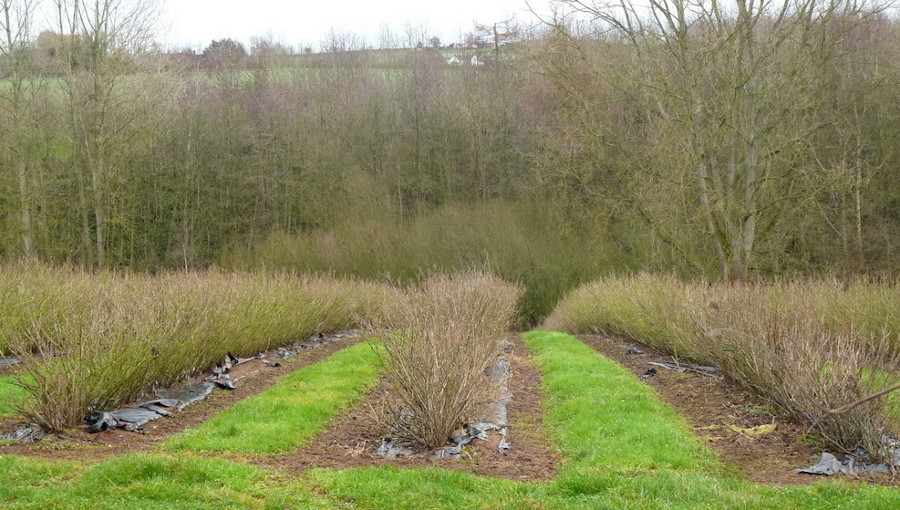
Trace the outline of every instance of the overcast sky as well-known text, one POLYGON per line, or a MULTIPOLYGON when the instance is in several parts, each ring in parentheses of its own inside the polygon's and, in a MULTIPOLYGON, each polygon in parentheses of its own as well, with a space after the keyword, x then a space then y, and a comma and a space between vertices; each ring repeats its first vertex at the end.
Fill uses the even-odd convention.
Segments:
POLYGON ((445 44, 459 40, 460 35, 472 31, 474 21, 485 24, 501 21, 515 15, 521 20, 530 19, 524 0, 366 0, 311 1, 283 0, 164 0, 162 23, 165 44, 170 47, 191 47, 200 50, 216 39, 232 38, 248 45, 252 36, 271 36, 277 41, 299 48, 305 46, 318 47, 324 36, 332 30, 338 33, 351 32, 364 37, 367 45, 377 47, 382 26, 387 23, 397 35, 402 35, 406 21, 416 26, 424 25, 445 44))

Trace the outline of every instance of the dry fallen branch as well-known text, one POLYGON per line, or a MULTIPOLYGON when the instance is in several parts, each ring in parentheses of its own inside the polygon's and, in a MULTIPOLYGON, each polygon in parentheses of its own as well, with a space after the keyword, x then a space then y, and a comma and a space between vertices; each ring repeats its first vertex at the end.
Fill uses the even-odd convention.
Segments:
POLYGON ((809 427, 808 432, 814 428, 824 419, 829 416, 839 415, 850 411, 862 404, 874 400, 899 389, 900 389, 900 383, 896 383, 875 393, 849 403, 837 408, 826 411, 825 414, 817 418, 809 427))

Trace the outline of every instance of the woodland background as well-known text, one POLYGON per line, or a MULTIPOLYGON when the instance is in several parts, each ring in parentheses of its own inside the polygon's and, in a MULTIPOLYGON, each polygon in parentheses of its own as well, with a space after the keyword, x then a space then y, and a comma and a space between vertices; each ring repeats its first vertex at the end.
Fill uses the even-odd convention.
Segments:
POLYGON ((135 0, 54 0, 55 27, 39 29, 35 0, 0 0, 0 258, 143 272, 216 266, 231 269, 272 268, 331 273, 401 283, 441 270, 487 266, 500 276, 527 285, 522 307, 528 320, 543 318, 566 290, 602 275, 652 271, 707 281, 788 278, 803 275, 894 278, 900 269, 900 23, 890 4, 842 0, 714 3, 691 0, 652 1, 650 7, 557 1, 553 16, 538 27, 525 28, 512 21, 473 29, 468 48, 444 46, 424 29, 385 38, 377 49, 351 34, 332 33, 315 52, 259 37, 247 48, 233 40, 213 41, 202 53, 166 51, 155 45, 149 3, 135 0), (485 65, 468 65, 475 54, 485 65))

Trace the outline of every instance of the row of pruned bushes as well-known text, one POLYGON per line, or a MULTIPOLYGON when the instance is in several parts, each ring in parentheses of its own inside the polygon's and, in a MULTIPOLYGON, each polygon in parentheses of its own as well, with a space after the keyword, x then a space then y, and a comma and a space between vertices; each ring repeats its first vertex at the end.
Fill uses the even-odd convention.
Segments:
POLYGON ((70 268, 51 268, 41 265, 25 264, 0 267, 0 315, 0 352, 23 358, 22 371, 31 375, 21 380, 29 395, 29 404, 21 409, 24 415, 48 430, 61 430, 78 424, 89 411, 110 409, 130 401, 154 386, 165 385, 204 370, 230 352, 238 356, 249 355, 320 332, 351 328, 379 316, 392 300, 393 288, 357 280, 267 272, 229 273, 215 270, 147 275, 102 273, 93 274, 70 268))
POLYGON ((874 458, 888 457, 887 437, 900 438, 900 403, 893 397, 872 400, 843 414, 827 415, 827 411, 855 401, 897 381, 900 376, 900 288, 893 284, 859 282, 799 281, 758 284, 714 284, 686 283, 670 277, 640 275, 632 277, 609 277, 581 286, 563 299, 543 325, 548 329, 557 329, 575 333, 600 332, 625 335, 670 352, 675 357, 717 366, 731 379, 779 407, 800 422, 811 425, 825 440, 850 453, 861 448, 874 458))

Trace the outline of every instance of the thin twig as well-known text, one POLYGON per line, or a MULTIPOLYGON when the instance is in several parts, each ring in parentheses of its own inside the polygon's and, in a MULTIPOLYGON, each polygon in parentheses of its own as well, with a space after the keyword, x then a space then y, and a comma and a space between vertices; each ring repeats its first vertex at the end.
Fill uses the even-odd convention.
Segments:
POLYGON ((875 393, 849 403, 837 408, 826 411, 825 414, 813 421, 808 430, 808 432, 815 428, 826 416, 839 415, 850 411, 858 406, 875 399, 879 398, 900 388, 900 383, 896 383, 875 393))

